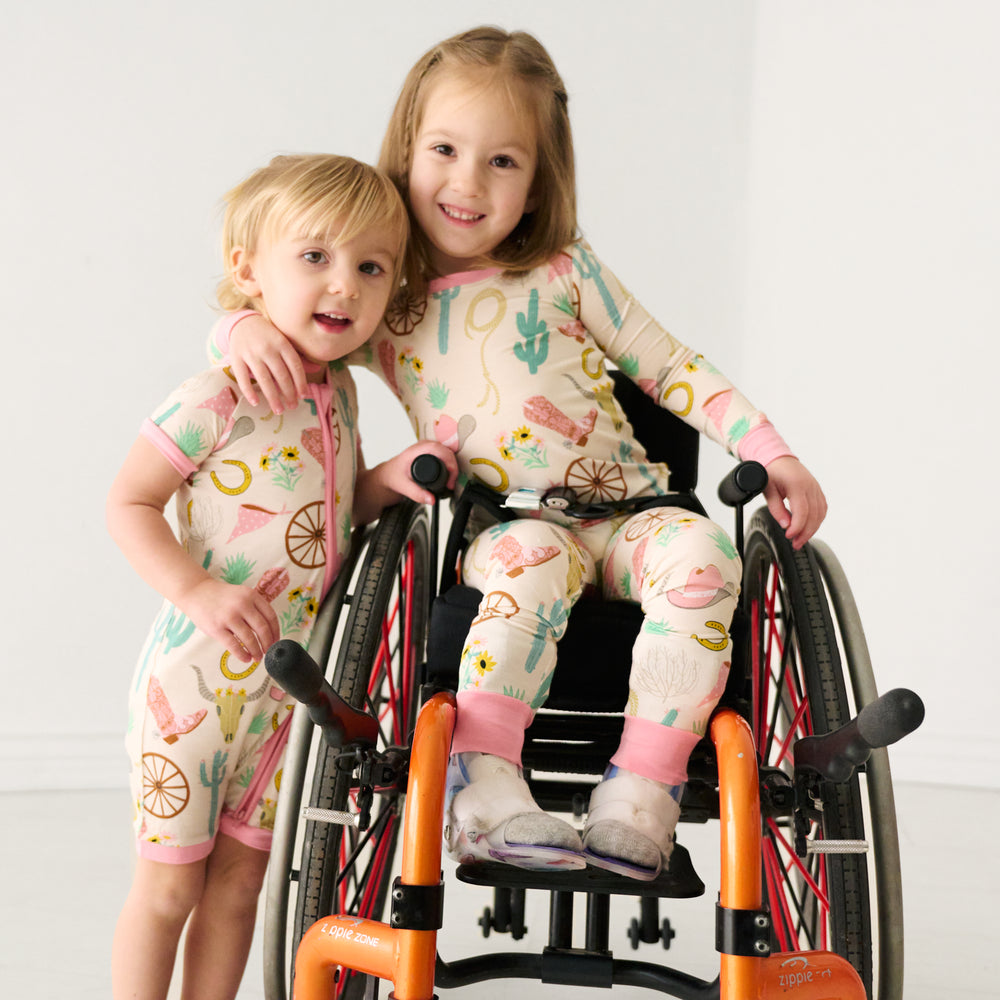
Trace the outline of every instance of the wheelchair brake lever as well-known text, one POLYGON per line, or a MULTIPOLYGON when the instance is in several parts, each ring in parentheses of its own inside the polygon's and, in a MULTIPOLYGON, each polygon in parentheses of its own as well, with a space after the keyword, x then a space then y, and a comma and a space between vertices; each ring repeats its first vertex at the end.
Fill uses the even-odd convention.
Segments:
POLYGON ((379 724, 375 718, 351 706, 338 695, 324 677, 322 671, 305 649, 294 640, 283 639, 270 646, 263 662, 268 673, 287 693, 307 706, 310 718, 321 729, 328 744, 332 746, 342 746, 349 743, 371 746, 376 744, 379 724))
POLYGON ((838 729, 824 735, 804 737, 794 744, 795 774, 812 773, 837 783, 847 782, 858 767, 867 761, 873 749, 891 745, 919 727, 924 717, 924 704, 917 694, 905 688, 898 688, 888 692, 866 706, 858 713, 857 717, 838 729))

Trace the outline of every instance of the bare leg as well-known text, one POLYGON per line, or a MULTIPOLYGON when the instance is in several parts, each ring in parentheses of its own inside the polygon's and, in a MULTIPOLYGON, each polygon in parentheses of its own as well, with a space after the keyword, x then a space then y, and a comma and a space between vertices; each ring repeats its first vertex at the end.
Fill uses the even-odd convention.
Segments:
POLYGON ((185 922, 201 896, 205 878, 206 861, 175 865, 139 858, 132 885, 116 926, 112 948, 112 987, 114 1000, 163 1000, 167 996, 179 941, 185 922))
POLYGON ((233 1000, 237 994, 252 941, 259 895, 268 861, 268 852, 249 847, 221 833, 207 862, 204 891, 192 915, 185 940, 182 1000, 233 1000))

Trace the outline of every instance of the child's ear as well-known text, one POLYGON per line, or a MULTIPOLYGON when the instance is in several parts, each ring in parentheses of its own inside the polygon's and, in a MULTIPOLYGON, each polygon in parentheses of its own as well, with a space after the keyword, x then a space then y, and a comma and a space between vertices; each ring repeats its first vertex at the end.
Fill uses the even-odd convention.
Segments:
POLYGON ((260 286, 254 273, 252 256, 245 248, 237 246, 232 249, 230 256, 230 272, 232 280, 237 289, 249 298, 259 298, 261 293, 260 286))

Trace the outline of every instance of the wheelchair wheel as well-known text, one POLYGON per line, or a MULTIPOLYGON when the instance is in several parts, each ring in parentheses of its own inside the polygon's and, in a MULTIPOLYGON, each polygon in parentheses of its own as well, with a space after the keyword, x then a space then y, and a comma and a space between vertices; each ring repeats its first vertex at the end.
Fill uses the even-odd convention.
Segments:
MULTIPOLYGON (((852 715, 845 684, 837 638, 821 574, 810 546, 795 552, 768 511, 758 510, 748 526, 744 558, 744 602, 749 618, 749 666, 752 704, 751 721, 761 766, 779 768, 791 774, 794 741, 803 736, 827 732, 849 721, 852 715)), ((864 817, 858 779, 856 774, 846 784, 821 783, 821 812, 806 834, 817 851, 799 859, 794 848, 795 834, 790 817, 764 817, 762 842, 764 896, 771 913, 777 950, 831 949, 852 963, 872 996, 872 932, 867 860, 862 853, 822 853, 823 841, 864 841, 864 817)))
MULTIPOLYGON (((369 710, 379 721, 378 749, 407 746, 416 715, 419 667, 422 663, 426 625, 429 615, 430 542, 427 509, 406 501, 386 511, 376 526, 368 531, 365 548, 347 593, 340 596, 349 608, 331 677, 331 685, 351 705, 369 710)), ((314 739, 317 750, 301 839, 300 866, 290 877, 298 886, 293 905, 286 897, 273 921, 283 929, 289 913, 292 919, 287 961, 283 937, 265 960, 268 1000, 285 1000, 288 971, 303 933, 317 920, 335 912, 380 919, 391 884, 405 788, 377 790, 371 808, 371 822, 367 830, 357 830, 357 784, 350 771, 337 766, 338 748, 314 739)), ((333 997, 357 998, 363 995, 366 977, 341 971, 333 997)), ((291 832, 284 836, 294 840, 294 818, 291 832)), ((315 735, 306 732, 306 743, 315 735)))

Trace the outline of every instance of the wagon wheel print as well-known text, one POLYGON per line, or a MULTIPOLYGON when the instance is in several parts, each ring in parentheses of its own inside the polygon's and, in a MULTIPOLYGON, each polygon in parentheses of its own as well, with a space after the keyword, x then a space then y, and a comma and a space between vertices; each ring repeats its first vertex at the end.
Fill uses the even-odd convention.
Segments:
POLYGON ((566 470, 565 485, 575 490, 579 499, 584 503, 622 499, 627 495, 627 489, 621 466, 617 463, 610 463, 590 458, 581 458, 574 461, 566 470))
POLYGON ((386 315, 384 320, 391 333, 398 336, 407 335, 411 333, 422 319, 426 309, 426 300, 422 299, 416 303, 408 303, 401 309, 391 309, 386 315))
POLYGON ((568 299, 571 313, 575 318, 579 320, 581 315, 581 295, 579 285, 574 281, 570 281, 570 291, 567 297, 568 299))
POLYGON ((511 595, 502 591, 492 591, 484 597, 478 616, 471 624, 475 625, 485 621, 497 618, 509 619, 521 609, 511 595))
POLYGON ((664 516, 664 512, 653 510, 639 513, 629 520, 624 535, 624 539, 630 542, 638 539, 650 531, 664 516))
POLYGON ((286 551, 289 557, 297 566, 309 569, 317 568, 325 565, 325 505, 323 501, 314 501, 298 510, 288 525, 285 537, 286 551))
POLYGON ((147 812, 158 818, 167 819, 177 815, 186 807, 190 796, 190 788, 186 777, 172 761, 159 753, 149 752, 142 756, 142 772, 143 806, 147 812))

